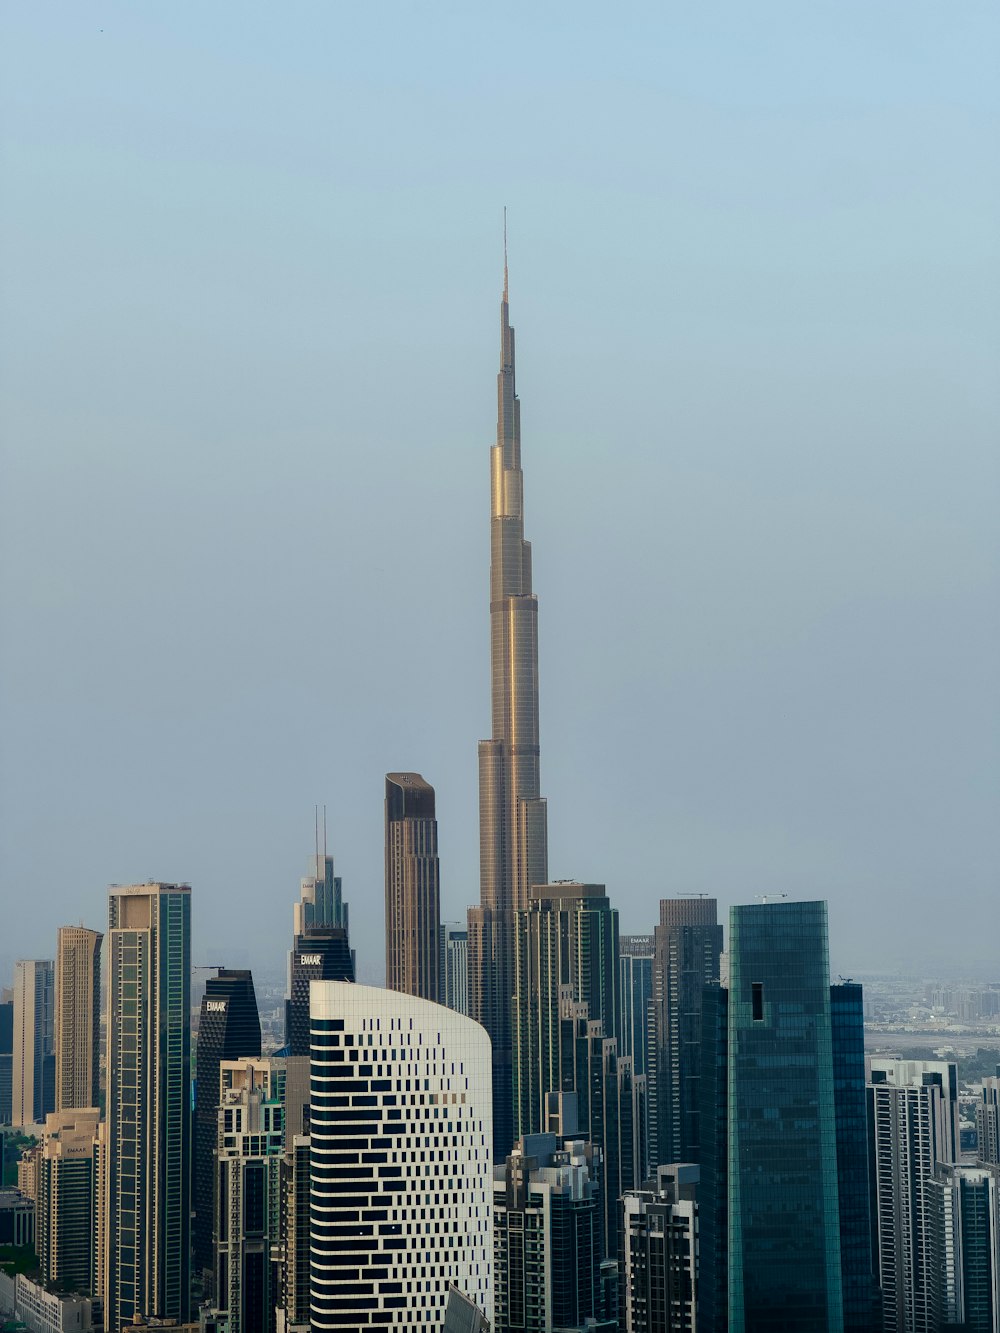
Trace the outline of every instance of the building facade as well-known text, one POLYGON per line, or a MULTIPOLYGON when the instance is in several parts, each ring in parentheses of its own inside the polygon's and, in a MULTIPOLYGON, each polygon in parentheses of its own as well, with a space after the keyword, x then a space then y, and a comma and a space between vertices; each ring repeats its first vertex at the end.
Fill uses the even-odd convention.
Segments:
POLYGON ((192 1146, 190 988, 191 895, 189 885, 150 884, 112 887, 109 893, 108 969, 107 1148, 106 1207, 107 1211, 105 1325, 109 1333, 119 1333, 138 1317, 187 1321, 190 1302, 190 1234, 192 1146))
POLYGON ((993 1165, 1000 1165, 1000 1069, 997 1075, 984 1078, 976 1108, 977 1146, 977 1157, 980 1162, 993 1165))
POLYGON ((193 1253, 195 1272, 201 1274, 214 1271, 213 1227, 215 1219, 216 1155, 220 1098, 220 1069, 223 1061, 259 1057, 261 1053, 261 1028, 251 971, 219 968, 216 976, 208 978, 200 1009, 196 1056, 195 1107, 193 1153, 193 1253))
POLYGON ((0 1126, 9 1125, 12 1119, 13 1095, 13 999, 0 1002, 0 1126))
POLYGON ((658 1168, 656 1176, 639 1190, 626 1193, 622 1200, 623 1213, 621 1254, 620 1333, 696 1333, 698 1294, 698 1221, 697 1188, 700 1168, 691 1164, 674 1164, 658 1168))
POLYGON ((493 1314, 492 1141, 489 1039, 477 1023, 444 1007, 400 992, 334 982, 313 984, 311 995, 312 1044, 310 1129, 311 1149, 311 1324, 314 1332, 376 1327, 441 1329, 450 1286, 456 1286, 491 1319, 493 1314))
POLYGON ((480 905, 469 912, 470 1014, 487 1029, 492 1042, 495 1159, 503 1160, 514 1142, 511 1011, 515 912, 527 908, 531 885, 547 883, 547 818, 545 801, 540 794, 538 688, 537 600, 532 590, 531 547, 524 537, 520 415, 515 378, 515 335, 510 323, 506 258, 500 312, 501 347, 496 441, 491 450, 491 545, 490 594, 492 737, 479 743, 480 840, 480 905))
POLYGON ((47 1117, 41 1148, 36 1209, 36 1249, 43 1279, 65 1291, 73 1291, 94 1296, 101 1294, 98 1288, 97 1211, 100 1195, 97 1172, 99 1164, 98 1143, 99 1109, 94 1108, 58 1110, 47 1117))
POLYGON ((617 1330, 617 1264, 605 1260, 602 1243, 600 1170, 593 1147, 581 1140, 566 1139, 545 1133, 525 1137, 494 1175, 495 1278, 495 1333, 546 1333, 550 1330, 617 1330))
POLYGON ((289 962, 289 992, 286 1004, 286 1051, 289 1056, 308 1058, 310 1053, 310 987, 313 981, 355 981, 354 960, 346 928, 337 926, 308 926, 304 934, 296 936, 289 962))
POLYGON ((619 941, 620 996, 620 1029, 618 1035, 621 1055, 632 1059, 634 1072, 639 1077, 647 1073, 647 1054, 649 1042, 650 1007, 653 991, 654 936, 650 935, 622 935, 619 941))
POLYGON ((439 998, 440 1002, 460 1013, 468 1015, 469 1011, 468 982, 468 934, 467 923, 442 923, 440 930, 440 952, 441 968, 439 998))
POLYGON ((100 1061, 101 933, 81 926, 64 926, 58 932, 55 985, 55 1110, 98 1107, 100 1100, 100 1061))
POLYGON ((386 986, 391 989, 436 1002, 440 995, 440 872, 434 788, 417 773, 398 772, 385 775, 385 890, 386 986))
POLYGON ((730 1333, 840 1333, 844 1323, 837 1175, 836 1132, 826 904, 821 902, 777 902, 732 907, 730 916, 729 957, 727 1132, 728 1140, 728 1304, 730 1333))
POLYGON ((12 1106, 11 1124, 20 1127, 41 1126, 55 1105, 54 1015, 55 1009, 54 966, 52 960, 21 960, 16 962, 13 1003, 12 1106))
POLYGON ((940 1304, 934 1245, 939 1207, 933 1184, 938 1166, 958 1163, 960 1150, 957 1065, 944 1061, 919 1061, 871 1057, 868 1094, 875 1206, 878 1278, 882 1292, 884 1329, 889 1333, 930 1333, 938 1327, 940 1304))
POLYGON ((654 931, 654 954, 647 1073, 649 1081, 650 1126, 650 1159, 653 1164, 699 1161, 699 1082, 702 998, 705 986, 718 982, 723 930, 718 921, 716 899, 701 896, 660 900, 660 920, 654 931))

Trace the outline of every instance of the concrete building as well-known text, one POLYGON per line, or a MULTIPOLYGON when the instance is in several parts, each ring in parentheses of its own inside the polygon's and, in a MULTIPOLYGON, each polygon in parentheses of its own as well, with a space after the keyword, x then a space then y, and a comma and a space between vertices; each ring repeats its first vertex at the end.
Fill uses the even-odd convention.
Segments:
POLYGON ((434 788, 417 773, 397 772, 385 775, 385 893, 386 987, 437 1002, 440 986, 440 873, 434 788))
POLYGON ((58 932, 55 984, 55 1110, 97 1107, 100 1101, 100 1026, 102 933, 81 926, 64 926, 58 932))
POLYGON ((622 1256, 620 1299, 620 1333, 695 1333, 697 1325, 698 1281, 698 1228, 697 1189, 700 1168, 691 1164, 675 1164, 658 1168, 657 1174, 640 1189, 623 1195, 622 1256))
POLYGON ((467 923, 442 923, 440 930, 440 957, 441 967, 439 996, 440 1002, 460 1013, 468 1015, 469 1009, 468 986, 468 934, 467 923))
POLYGON ((938 1165, 928 1190, 936 1211, 934 1232, 929 1249, 932 1257, 927 1277, 933 1289, 932 1314, 938 1328, 960 1328, 969 1333, 997 1333, 1000 1328, 1000 1168, 989 1166, 938 1165))
POLYGON ((35 1200, 15 1189, 0 1189, 0 1246, 9 1246, 20 1247, 33 1245, 35 1237, 35 1200))
POLYGON ((39 1165, 41 1157, 41 1147, 38 1143, 23 1149, 17 1163, 17 1187, 20 1192, 33 1200, 37 1200, 38 1190, 39 1165))
POLYGON ((108 967, 106 1208, 107 1212, 105 1324, 108 1333, 119 1333, 137 1318, 187 1321, 190 1303, 190 1238, 192 1149, 190 991, 191 894, 189 885, 148 884, 112 887, 109 893, 108 967))
POLYGON ((21 1322, 29 1333, 88 1333, 93 1326, 93 1303, 88 1297, 50 1292, 40 1283, 32 1280, 23 1274, 12 1276, 0 1270, 0 1312, 8 1315, 21 1322))
POLYGON ((495 1241, 495 1333, 589 1330, 610 1332, 617 1329, 617 1263, 604 1259, 599 1152, 583 1141, 545 1133, 523 1138, 503 1165, 495 1168, 493 1189, 495 1241))
POLYGON ((515 339, 509 316, 506 257, 500 312, 500 367, 497 383, 498 407, 496 441, 490 452, 491 498, 491 546, 490 591, 492 737, 479 743, 480 840, 480 905, 469 912, 470 1014, 487 1029, 492 1042, 495 1158, 502 1162, 514 1142, 511 1007, 516 912, 528 907, 530 887, 547 882, 547 811, 540 793, 537 628, 538 604, 532 589, 531 547, 524 538, 520 411, 515 379, 515 339))
POLYGON ((985 1078, 976 1107, 977 1142, 977 1157, 980 1162, 993 1165, 1000 1165, 1000 1068, 997 1075, 985 1078))
POLYGON ((938 1328, 940 1304, 934 1245, 939 1219, 939 1192, 932 1186, 938 1166, 958 1163, 960 1151, 957 1065, 944 1061, 921 1061, 871 1057, 868 1096, 876 1220, 878 1277, 882 1292, 885 1333, 931 1333, 938 1328))
POLYGON ((16 963, 13 1005, 12 1107, 11 1123, 16 1127, 29 1128, 43 1123, 47 1114, 54 1109, 55 1099, 54 1014, 54 963, 50 960, 21 960, 16 963))
POLYGON ((477 1023, 444 1007, 400 992, 334 982, 314 983, 311 992, 312 1050, 311 1079, 311 1324, 314 1332, 376 1327, 441 1329, 449 1288, 454 1285, 489 1317, 493 1318, 491 1178, 491 1104, 489 1039, 477 1023))
POLYGON ((216 1157, 220 1095, 220 1068, 223 1061, 259 1057, 261 1053, 261 1029, 251 971, 219 968, 216 976, 208 978, 200 1010, 197 1042, 193 1155, 193 1255, 196 1274, 213 1273, 215 1265, 213 1230, 215 1219, 216 1157))
POLYGON ((65 1290, 99 1296, 96 1214, 100 1197, 97 1169, 99 1164, 98 1143, 99 1110, 95 1107, 66 1109, 52 1113, 47 1118, 40 1151, 39 1178, 36 1212, 36 1248, 43 1280, 65 1290))

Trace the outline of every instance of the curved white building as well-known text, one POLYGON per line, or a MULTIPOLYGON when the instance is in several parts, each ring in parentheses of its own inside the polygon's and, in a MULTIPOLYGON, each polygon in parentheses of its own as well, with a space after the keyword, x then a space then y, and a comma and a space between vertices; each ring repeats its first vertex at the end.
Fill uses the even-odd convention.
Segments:
POLYGON ((441 1328, 450 1285, 457 1287, 493 1320, 492 1130, 491 1043, 480 1024, 441 1005, 398 992, 343 982, 313 981, 310 988, 311 1053, 311 1327, 317 1333, 374 1328, 441 1328))

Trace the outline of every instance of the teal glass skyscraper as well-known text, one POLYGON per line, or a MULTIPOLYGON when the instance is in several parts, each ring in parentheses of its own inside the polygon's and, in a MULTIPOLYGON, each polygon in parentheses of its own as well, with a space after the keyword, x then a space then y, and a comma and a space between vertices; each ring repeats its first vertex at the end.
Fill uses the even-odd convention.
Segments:
POLYGON ((728 1296, 730 1333, 843 1333, 844 1323, 838 1199, 835 1099, 826 904, 822 902, 767 902, 731 908, 728 1016, 728 1296))

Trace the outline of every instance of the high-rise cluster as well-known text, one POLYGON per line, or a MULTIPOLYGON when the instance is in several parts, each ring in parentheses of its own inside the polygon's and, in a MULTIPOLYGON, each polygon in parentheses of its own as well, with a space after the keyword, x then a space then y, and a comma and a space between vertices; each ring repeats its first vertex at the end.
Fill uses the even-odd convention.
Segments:
POLYGON ((12 1313, 33 1333, 88 1333, 99 1314, 108 1333, 152 1325, 199 1333, 337 1333, 414 1328, 450 1333, 934 1333, 948 1328, 1000 1333, 1000 1075, 983 1080, 976 1105, 977 1156, 964 1151, 954 1062, 865 1056, 863 990, 851 980, 830 985, 826 903, 776 897, 730 908, 727 952, 716 899, 700 893, 664 898, 645 934, 620 935, 618 910, 605 884, 548 878, 547 809, 539 781, 538 618, 524 518, 520 415, 505 255, 496 440, 490 451, 491 736, 479 744, 480 896, 465 922, 442 921, 436 790, 416 771, 384 775, 385 987, 358 984, 343 890, 317 809, 315 849, 295 903, 282 1018, 281 995, 261 1011, 249 970, 212 966, 192 1025, 192 893, 189 885, 154 882, 111 887, 106 934, 77 925, 59 929, 54 959, 21 960, 0 1003, 0 1121, 27 1132, 13 1189, 0 1190, 0 1242, 37 1273, 0 1274, 0 1316, 12 1313))

